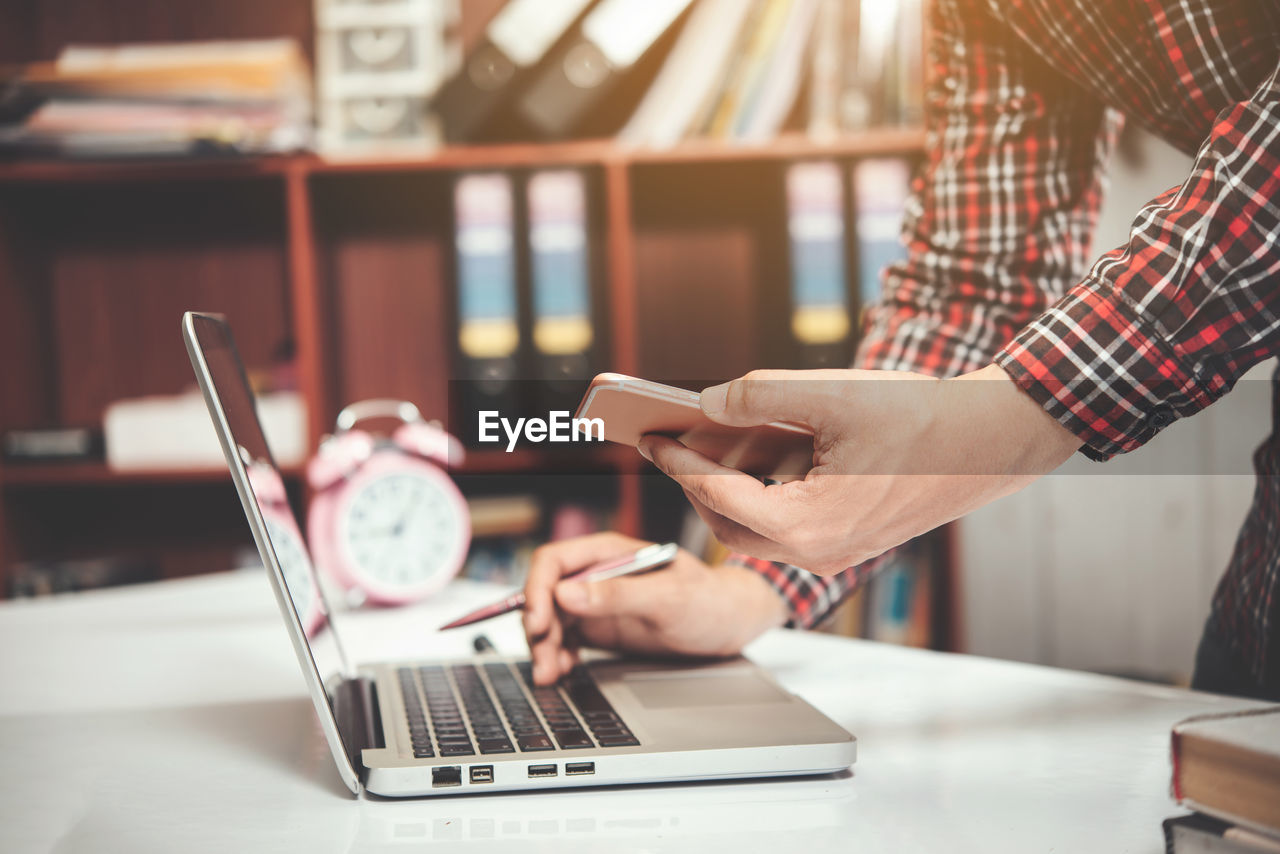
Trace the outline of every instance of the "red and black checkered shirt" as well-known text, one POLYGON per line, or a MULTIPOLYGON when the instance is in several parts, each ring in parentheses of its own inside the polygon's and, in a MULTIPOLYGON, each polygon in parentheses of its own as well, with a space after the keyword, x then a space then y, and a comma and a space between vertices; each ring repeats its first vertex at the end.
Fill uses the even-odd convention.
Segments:
MULTIPOLYGON (((1228 392, 1250 366, 1280 351, 1280 3, 1264 0, 933 0, 925 161, 914 185, 903 229, 909 257, 884 273, 884 299, 869 309, 857 366, 952 376, 995 363, 1083 442, 1082 452, 1098 461, 1138 447, 1175 420, 1195 413, 1228 392), (1137 214, 1127 243, 1087 265, 1108 162, 1124 114, 1196 158, 1186 182, 1158 196, 1137 214)), ((1273 435, 1254 458, 1260 475, 1254 504, 1213 605, 1210 626, 1260 684, 1280 684, 1280 549, 1280 439, 1273 435)), ((766 576, 790 603, 794 625, 815 625, 874 569, 874 562, 824 580, 797 569, 740 558, 766 576)))

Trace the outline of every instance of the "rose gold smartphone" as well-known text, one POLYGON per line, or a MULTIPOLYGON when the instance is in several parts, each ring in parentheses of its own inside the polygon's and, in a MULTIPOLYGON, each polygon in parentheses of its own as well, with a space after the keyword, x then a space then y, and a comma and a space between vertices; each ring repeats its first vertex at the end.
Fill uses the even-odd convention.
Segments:
POLYGON ((813 434, 808 428, 796 424, 774 423, 746 428, 721 425, 707 418, 701 410, 697 392, 615 373, 601 373, 593 379, 574 417, 601 420, 605 440, 634 447, 643 435, 654 433, 674 438, 686 446, 722 464, 756 476, 780 480, 802 479, 812 466, 813 434))

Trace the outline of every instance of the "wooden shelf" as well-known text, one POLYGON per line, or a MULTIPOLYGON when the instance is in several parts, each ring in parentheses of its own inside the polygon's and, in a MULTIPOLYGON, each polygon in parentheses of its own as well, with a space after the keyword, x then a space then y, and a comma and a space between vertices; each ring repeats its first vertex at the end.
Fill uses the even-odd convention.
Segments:
POLYGON ((924 143, 924 130, 916 128, 879 128, 855 133, 820 142, 796 133, 759 143, 739 143, 710 140, 691 140, 666 149, 624 148, 609 139, 546 143, 523 143, 444 147, 425 157, 393 159, 327 159, 312 153, 266 157, 176 160, 66 161, 0 161, 0 184, 160 181, 185 180, 208 181, 282 176, 293 172, 305 175, 350 175, 494 168, 544 167, 551 165, 695 165, 710 162, 746 162, 828 157, 856 157, 920 152, 924 143))
MULTIPOLYGON (((0 472, 0 485, 7 490, 34 487, 148 485, 165 486, 230 482, 230 473, 224 466, 171 469, 137 470, 119 471, 101 463, 67 463, 69 464, 6 465, 0 472)), ((282 473, 287 480, 302 477, 301 467, 287 467, 282 473)))
POLYGON ((830 157, 856 157, 918 153, 924 148, 925 130, 917 128, 880 128, 852 133, 825 141, 819 141, 800 134, 789 134, 759 143, 737 143, 709 140, 690 140, 668 149, 637 149, 619 154, 621 158, 633 164, 678 164, 682 163, 770 161, 830 157))
MULTIPOLYGON (((308 445, 314 449, 342 401, 381 396, 420 400, 435 413, 446 411, 451 376, 454 262, 450 177, 462 171, 582 168, 592 204, 591 280, 599 283, 599 368, 669 379, 684 379, 691 364, 709 380, 785 363, 786 354, 766 343, 785 339, 776 323, 786 271, 784 167, 792 161, 921 155, 926 137, 920 128, 884 128, 823 141, 791 134, 760 144, 691 141, 663 150, 621 147, 614 139, 449 147, 411 159, 328 160, 310 152, 276 157, 133 161, 6 161, 0 170, 0 362, 29 366, 0 391, 0 426, 94 422, 104 400, 174 391, 191 379, 175 349, 178 311, 196 305, 231 317, 248 364, 270 365, 286 342, 297 367, 299 389, 309 404, 308 445), (136 328, 161 330, 154 339, 127 331, 136 328), (142 317, 112 309, 144 305, 142 317)), ((129 551, 165 532, 166 572, 202 571, 226 563, 245 535, 235 502, 225 501, 229 474, 221 467, 121 472, 100 464, 0 466, 0 591, 9 565, 69 549, 129 551), (194 507, 221 520, 210 532, 184 529, 194 507), (87 531, 68 544, 59 527, 68 518, 87 531), (185 488, 180 503, 165 495, 185 488)), ((456 473, 476 490, 532 491, 556 502, 578 488, 557 478, 602 475, 617 481, 611 524, 626 535, 647 536, 644 475, 655 471, 629 447, 605 446, 565 450, 534 446, 507 453, 500 449, 472 450, 456 473)), ((300 468, 285 473, 303 493, 300 468)), ((524 193, 526 175, 512 181, 524 193)))
POLYGON ((326 159, 316 154, 298 155, 307 173, 323 175, 393 172, 446 171, 464 169, 598 164, 613 159, 618 155, 618 148, 609 140, 585 140, 559 143, 522 143, 443 147, 426 156, 382 159, 326 159))

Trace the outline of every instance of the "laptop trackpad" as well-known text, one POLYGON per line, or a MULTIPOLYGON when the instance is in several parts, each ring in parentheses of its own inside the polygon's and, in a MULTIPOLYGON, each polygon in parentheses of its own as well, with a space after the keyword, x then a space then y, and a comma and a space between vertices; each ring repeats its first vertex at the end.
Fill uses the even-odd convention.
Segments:
POLYGON ((789 701, 789 696, 752 672, 709 673, 692 671, 682 674, 629 674, 623 677, 623 683, 644 708, 657 710, 674 708, 765 704, 789 701))

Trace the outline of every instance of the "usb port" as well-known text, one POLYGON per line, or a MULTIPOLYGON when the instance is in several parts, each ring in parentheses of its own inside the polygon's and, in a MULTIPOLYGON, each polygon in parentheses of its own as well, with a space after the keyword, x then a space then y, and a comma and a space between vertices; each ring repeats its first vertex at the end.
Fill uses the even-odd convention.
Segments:
POLYGON ((441 766, 432 769, 432 787, 449 787, 461 785, 461 766, 441 766))
POLYGON ((470 783, 474 784, 481 783, 493 783, 493 765, 484 765, 482 766, 470 766, 469 773, 470 783))
POLYGON ((543 764, 541 765, 532 765, 528 766, 528 774, 529 778, 549 777, 557 776, 557 766, 554 764, 543 764))
POLYGON ((594 762, 571 762, 565 764, 565 770, 566 776, 583 775, 591 775, 595 773, 595 766, 594 762))

